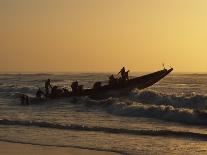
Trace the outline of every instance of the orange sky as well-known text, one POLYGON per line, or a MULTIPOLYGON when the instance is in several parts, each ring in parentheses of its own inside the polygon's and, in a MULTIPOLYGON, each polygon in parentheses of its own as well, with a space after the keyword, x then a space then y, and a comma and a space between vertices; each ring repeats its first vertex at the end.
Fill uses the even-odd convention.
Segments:
POLYGON ((6 0, 0 0, 0 71, 4 72, 15 71, 19 72, 32 71, 91 71, 89 72, 98 71, 117 71, 124 65, 132 71, 153 71, 161 68, 161 63, 165 62, 166 66, 172 65, 177 72, 207 72, 207 66, 207 1, 205 0, 104 0, 6 0))

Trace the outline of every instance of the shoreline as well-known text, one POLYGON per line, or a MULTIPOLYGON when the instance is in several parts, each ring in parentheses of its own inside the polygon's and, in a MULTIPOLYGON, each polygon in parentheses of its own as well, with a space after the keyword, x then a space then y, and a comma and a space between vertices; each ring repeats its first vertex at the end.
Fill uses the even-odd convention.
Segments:
POLYGON ((55 155, 95 155, 122 155, 118 153, 99 150, 95 150, 91 149, 74 147, 70 146, 66 147, 62 146, 53 146, 47 145, 33 144, 21 143, 9 141, 0 141, 0 154, 9 155, 29 155, 27 154, 34 155, 48 155, 46 154, 55 155))

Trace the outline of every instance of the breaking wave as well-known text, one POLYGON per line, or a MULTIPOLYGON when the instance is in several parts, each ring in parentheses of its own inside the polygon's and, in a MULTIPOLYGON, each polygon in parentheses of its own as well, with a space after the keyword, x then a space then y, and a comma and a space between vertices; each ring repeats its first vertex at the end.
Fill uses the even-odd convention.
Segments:
POLYGON ((136 102, 131 103, 123 102, 120 101, 115 104, 113 104, 107 108, 107 111, 112 114, 117 115, 131 117, 146 117, 159 119, 169 121, 183 123, 187 124, 200 125, 207 125, 207 112, 205 111, 199 111, 191 109, 181 108, 176 108, 172 106, 166 105, 148 105, 136 102))
POLYGON ((83 97, 78 99, 73 103, 78 104, 84 104, 87 106, 91 106, 101 108, 102 110, 106 110, 110 114, 128 117, 143 117, 154 118, 162 120, 182 123, 186 124, 197 125, 207 125, 207 112, 206 107, 207 103, 206 101, 207 97, 203 95, 185 96, 180 96, 163 94, 153 91, 149 90, 141 91, 137 93, 132 93, 128 96, 118 97, 111 97, 106 99, 100 100, 93 100, 87 97, 83 97))
MULTIPOLYGON (((100 108, 106 111, 111 114, 116 115, 128 117, 143 117, 154 118, 162 120, 182 123, 186 124, 197 125, 207 125, 207 111, 204 105, 203 108, 199 107, 202 103, 197 103, 195 97, 178 97, 180 102, 176 98, 177 102, 174 103, 175 100, 170 100, 171 96, 169 94, 168 96, 164 94, 163 96, 155 92, 151 91, 143 91, 138 94, 137 93, 133 99, 132 96, 120 98, 111 97, 106 99, 100 100, 93 100, 87 97, 83 97, 75 100, 74 104, 84 104, 87 106, 91 106, 100 108), (190 102, 194 105, 188 105, 188 102, 190 102), (150 96, 148 102, 148 97, 144 96, 150 96), (168 101, 166 105, 166 101, 168 101), (142 98, 142 103, 141 101, 142 98)), ((205 96, 200 100, 204 102, 205 96)))
MULTIPOLYGON (((128 93, 128 91, 119 93, 112 93, 111 97, 100 100, 94 100, 87 97, 81 97, 77 99, 69 99, 76 104, 84 104, 87 106, 93 106, 99 107, 108 112, 115 115, 119 115, 129 117, 144 117, 155 118, 170 121, 190 124, 201 125, 207 125, 207 111, 205 111, 207 108, 207 95, 192 94, 188 95, 183 94, 179 95, 166 94, 158 92, 151 90, 144 90, 142 91, 135 91, 128 93)), ((18 97, 19 94, 27 92, 28 95, 35 94, 37 87, 36 85, 24 85, 18 86, 10 84, 2 85, 0 89, 0 96, 6 96, 14 98, 14 97, 18 97)), ((65 104, 68 100, 64 102, 65 104)))
POLYGON ((170 137, 187 138, 191 138, 202 140, 207 140, 207 134, 191 132, 187 131, 183 131, 163 130, 139 130, 135 130, 120 128, 115 128, 99 127, 95 127, 80 125, 73 124, 69 125, 55 124, 47 122, 43 122, 27 121, 11 120, 5 119, 1 119, 0 121, 0 125, 15 125, 19 126, 36 127, 46 128, 57 129, 65 130, 84 131, 103 132, 107 133, 116 134, 127 134, 134 135, 153 136, 163 136, 170 137))
POLYGON ((132 92, 129 97, 129 99, 134 101, 141 102, 147 104, 166 105, 172 106, 176 108, 185 108, 202 109, 207 109, 207 97, 206 95, 202 95, 191 93, 193 94, 188 95, 182 94, 184 95, 170 95, 150 90, 143 90, 145 91, 132 92))

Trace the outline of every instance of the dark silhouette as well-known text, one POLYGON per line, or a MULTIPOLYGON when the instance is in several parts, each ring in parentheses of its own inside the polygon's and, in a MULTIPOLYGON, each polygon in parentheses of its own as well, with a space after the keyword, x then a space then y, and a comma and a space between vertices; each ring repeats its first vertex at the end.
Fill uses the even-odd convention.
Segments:
POLYGON ((70 93, 68 89, 64 88, 63 89, 64 96, 70 96, 70 93))
POLYGON ((51 92, 51 97, 55 98, 59 97, 63 97, 64 96, 64 92, 63 89, 59 89, 58 86, 53 86, 51 92))
POLYGON ((45 95, 43 91, 41 91, 40 87, 36 93, 36 97, 39 98, 43 98, 41 97, 45 95))
POLYGON ((82 93, 83 89, 83 85, 79 85, 77 89, 77 93, 80 94, 82 93))
POLYGON ((94 91, 95 90, 99 90, 101 87, 101 82, 95 82, 93 86, 94 91))
POLYGON ((29 105, 29 97, 27 95, 23 94, 21 94, 20 98, 22 106, 23 105, 29 105))
POLYGON ((49 93, 49 88, 53 89, 52 88, 52 87, 50 83, 50 79, 48 79, 45 83, 45 96, 48 97, 49 93))
POLYGON ((20 95, 21 104, 24 105, 25 101, 25 95, 23 94, 20 95))
POLYGON ((123 67, 118 74, 122 73, 121 74, 122 80, 129 80, 128 73, 129 73, 129 69, 126 73, 125 68, 126 67, 123 67))
POLYGON ((113 73, 110 77, 109 75, 109 85, 111 86, 115 86, 117 84, 117 80, 114 76, 113 73))
POLYGON ((129 69, 126 73, 125 71, 124 78, 124 79, 129 80, 129 75, 128 77, 129 71, 129 69))
POLYGON ((71 86, 72 90, 72 93, 77 93, 78 89, 78 81, 74 81, 76 82, 72 82, 71 86))
POLYGON ((79 85, 78 82, 79 81, 74 81, 76 82, 72 82, 71 86, 72 90, 72 94, 78 95, 82 93, 84 89, 83 90, 83 85, 79 85))
POLYGON ((51 90, 52 97, 53 96, 55 96, 57 94, 58 88, 57 86, 53 86, 51 90))
POLYGON ((119 72, 118 74, 122 73, 121 74, 122 78, 123 77, 125 73, 125 67, 123 67, 119 72))
POLYGON ((26 94, 25 99, 26 97, 26 105, 29 105, 29 98, 26 94))
MULTIPOLYGON (((118 79, 114 77, 114 75, 109 76, 109 81, 108 85, 103 85, 103 87, 101 82, 95 82, 92 88, 87 89, 83 89, 83 85, 79 85, 77 81, 73 82, 71 85, 72 91, 68 91, 68 90, 64 88, 59 90, 57 86, 52 87, 50 83, 50 79, 48 79, 45 83, 45 89, 48 97, 51 98, 69 97, 84 96, 96 97, 97 95, 99 98, 99 94, 104 96, 104 93, 108 91, 114 90, 119 91, 122 89, 127 89, 127 91, 129 91, 135 88, 139 89, 143 89, 148 87, 154 84, 166 76, 171 72, 173 71, 173 68, 168 69, 164 69, 148 74, 142 76, 129 79, 128 77, 129 71, 126 72, 124 66, 118 74, 121 73, 122 76, 118 79), (51 94, 49 94, 49 88, 51 88, 51 94)), ((28 105, 33 102, 30 102, 29 104, 29 100, 32 101, 27 95, 21 94, 20 99, 21 99, 21 103, 25 105, 28 105)), ((36 94, 36 98, 41 98, 44 93, 39 89, 36 94)))

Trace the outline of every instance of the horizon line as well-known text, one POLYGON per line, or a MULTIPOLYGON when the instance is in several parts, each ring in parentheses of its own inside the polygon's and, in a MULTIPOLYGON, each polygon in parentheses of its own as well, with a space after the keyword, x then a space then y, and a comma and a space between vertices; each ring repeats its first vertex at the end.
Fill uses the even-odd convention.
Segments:
MULTIPOLYGON (((115 73, 118 71, 109 71, 111 70, 107 71, 89 71, 85 70, 87 71, 0 71, 0 74, 43 74, 58 73, 56 74, 61 73, 115 73)), ((207 74, 207 71, 174 71, 170 74, 207 74)), ((151 70, 152 71, 129 71, 132 73, 142 73, 155 72, 151 70)))

